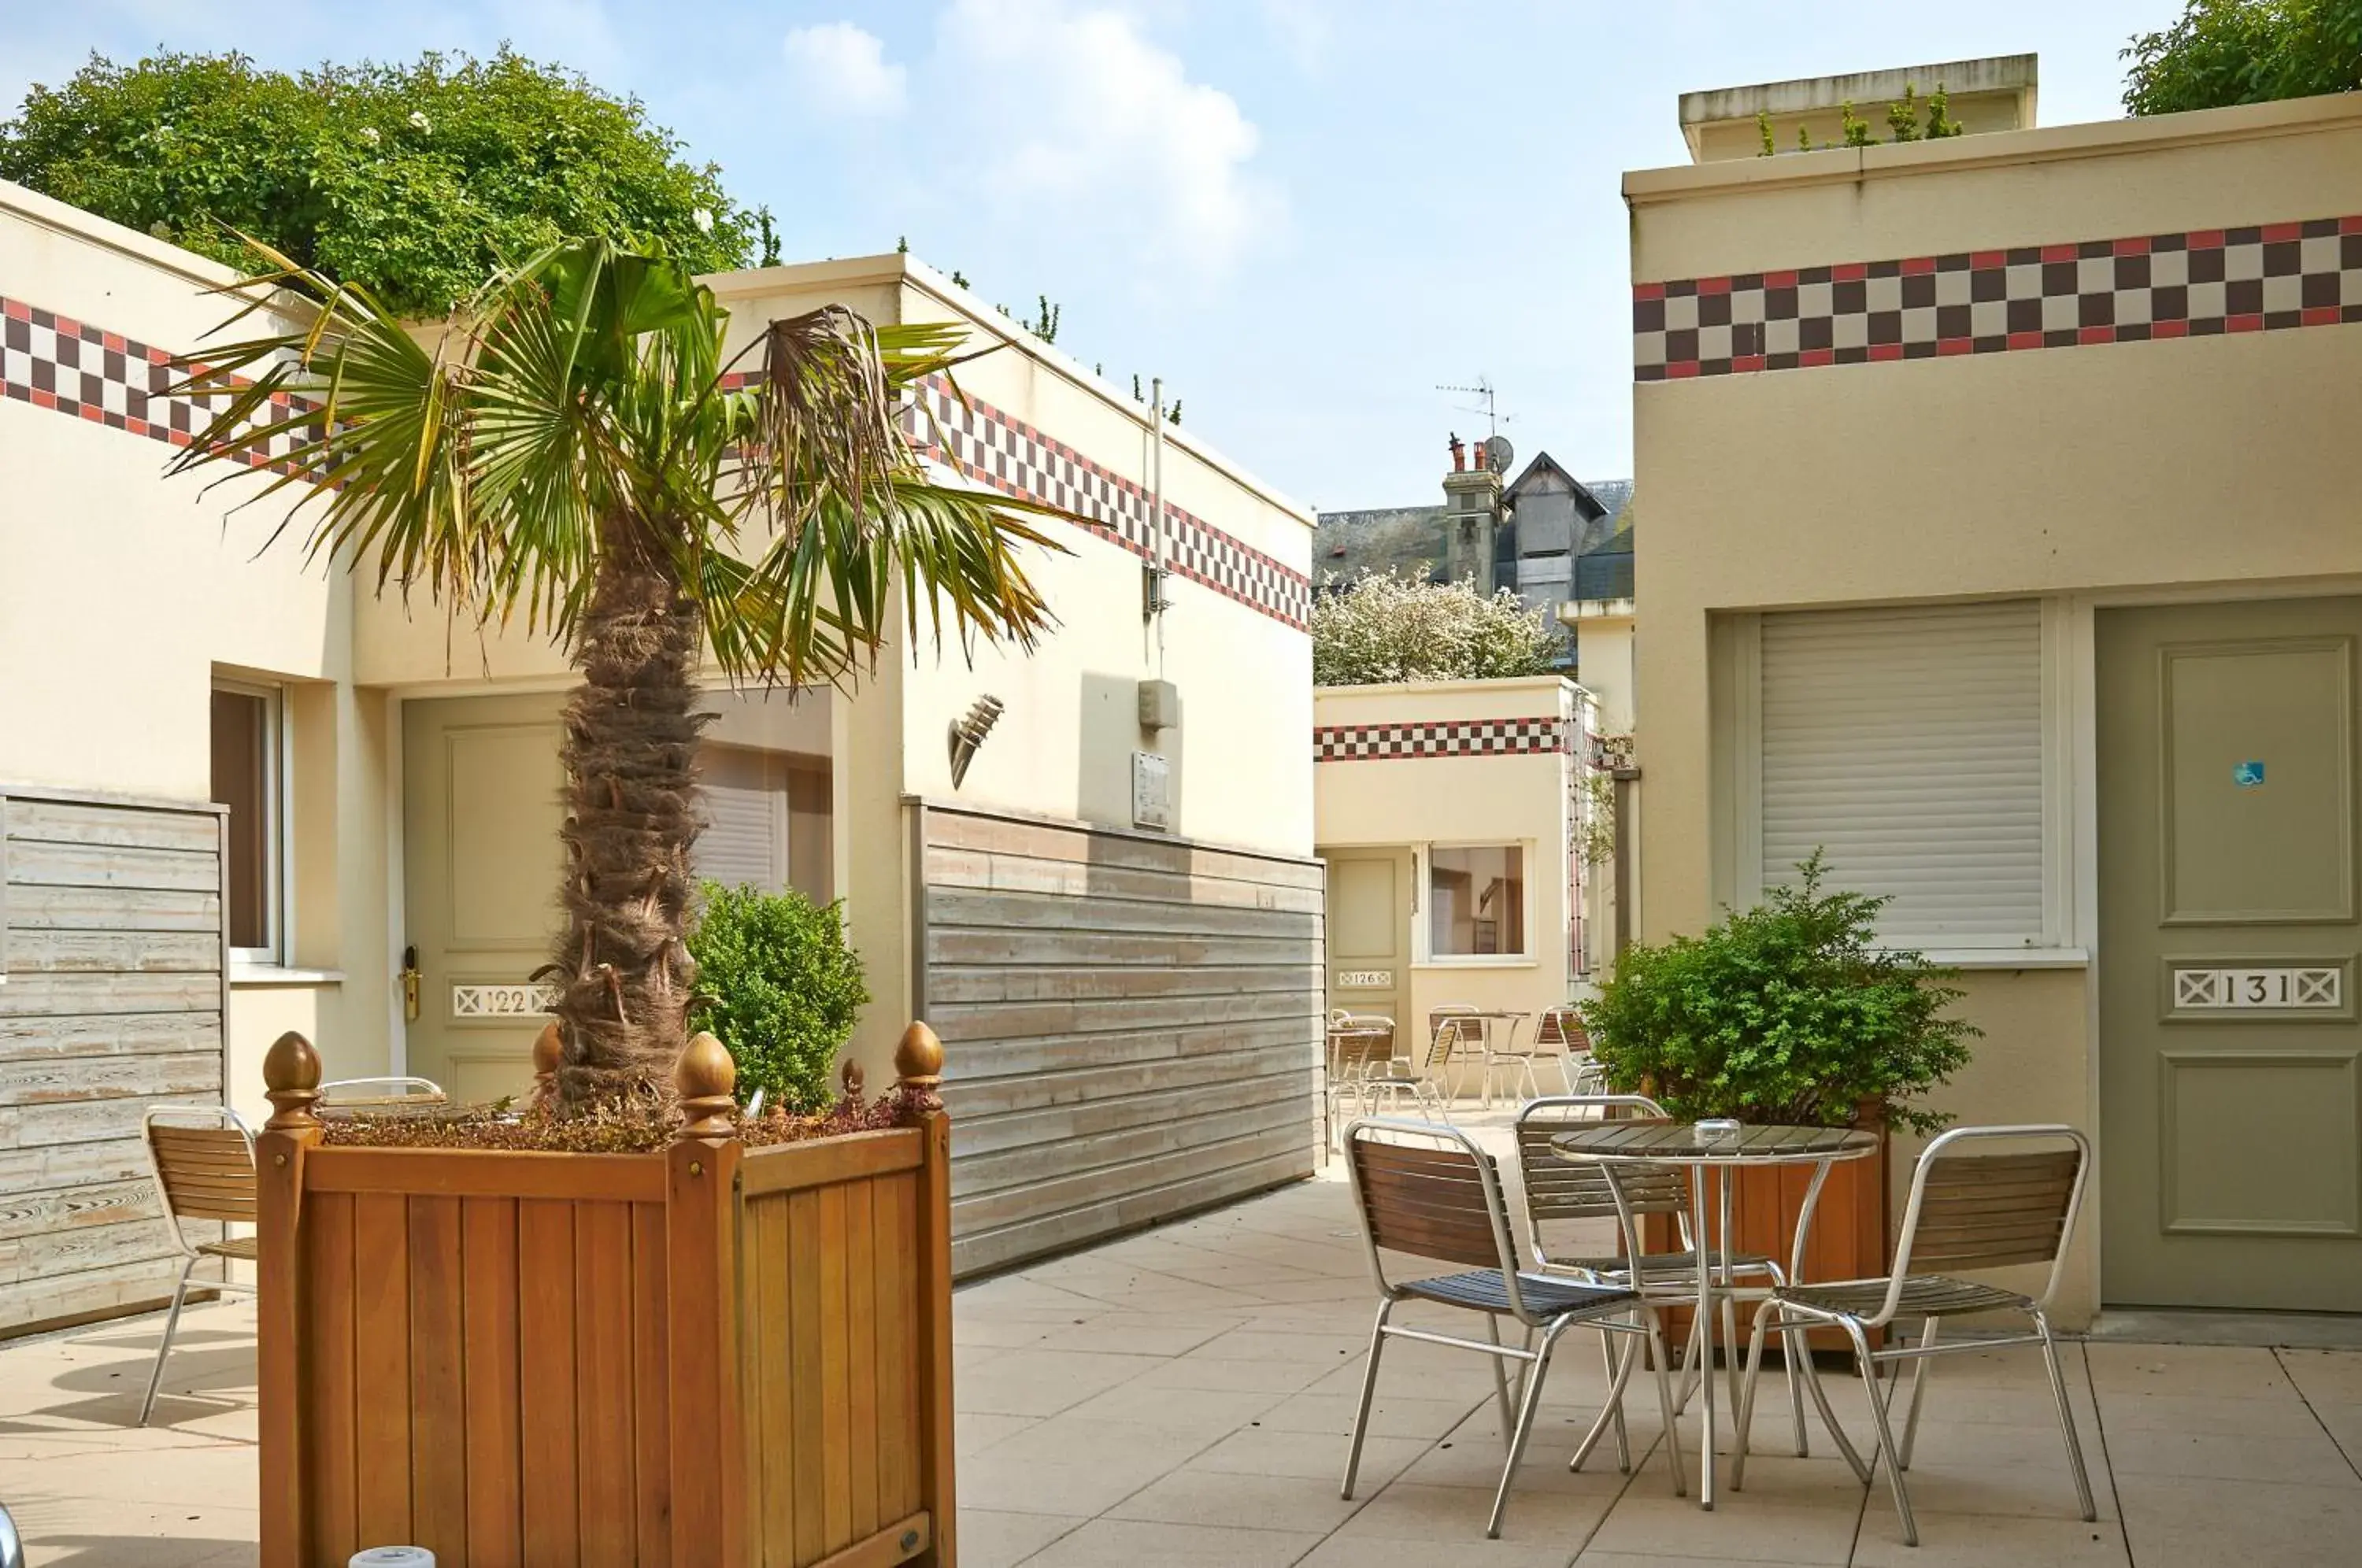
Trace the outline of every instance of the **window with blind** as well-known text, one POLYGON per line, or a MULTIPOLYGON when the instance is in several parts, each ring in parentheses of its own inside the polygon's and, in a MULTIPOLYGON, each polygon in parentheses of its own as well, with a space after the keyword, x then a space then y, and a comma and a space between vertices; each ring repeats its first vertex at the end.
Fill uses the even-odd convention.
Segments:
POLYGON ((734 747, 707 746, 701 760, 707 823, 694 848, 697 876, 729 886, 750 885, 765 892, 778 893, 789 886, 789 796, 785 758, 772 753, 734 747))
POLYGON ((284 810, 279 728, 280 693, 269 689, 218 685, 211 693, 211 799, 227 807, 228 857, 225 911, 229 945, 237 957, 254 963, 277 963, 281 954, 281 838, 284 810))
POLYGON ((1893 898, 1881 922, 1882 935, 1897 944, 1953 950, 2048 945, 2044 634, 2038 601, 1970 605, 1765 614, 1760 618, 1758 728, 1760 837, 1754 869, 1765 888, 1794 881, 1795 866, 1818 848, 1826 852, 1829 885, 1893 898))
POLYGON ((695 875, 730 886, 748 885, 775 894, 792 887, 820 904, 832 900, 831 782, 826 761, 793 754, 709 744, 701 750, 706 825, 694 849, 695 875))

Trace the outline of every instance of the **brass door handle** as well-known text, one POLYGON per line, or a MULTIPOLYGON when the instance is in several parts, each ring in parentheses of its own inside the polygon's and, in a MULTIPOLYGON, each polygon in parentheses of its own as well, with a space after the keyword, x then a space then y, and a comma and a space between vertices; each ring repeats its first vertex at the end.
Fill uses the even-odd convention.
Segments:
POLYGON ((413 944, 405 948, 400 977, 403 995, 403 1018, 406 1022, 416 1021, 420 1016, 421 972, 417 964, 417 948, 413 944))

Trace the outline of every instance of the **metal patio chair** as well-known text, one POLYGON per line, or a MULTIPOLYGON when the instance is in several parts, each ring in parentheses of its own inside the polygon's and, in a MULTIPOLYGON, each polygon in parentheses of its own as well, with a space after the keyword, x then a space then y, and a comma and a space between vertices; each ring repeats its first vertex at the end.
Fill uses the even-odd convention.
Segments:
MULTIPOLYGON (((1522 1107, 1514 1127, 1525 1196, 1529 1247, 1542 1271, 1637 1290, 1655 1306, 1694 1306, 1698 1262, 1690 1226, 1689 1176, 1675 1165, 1625 1166, 1611 1175, 1605 1165, 1563 1159, 1550 1142, 1577 1124, 1606 1120, 1671 1120, 1656 1101, 1639 1095, 1596 1094, 1542 1098, 1522 1107), (1559 1255, 1547 1227, 1562 1222, 1615 1219, 1626 1250, 1618 1254, 1559 1255), (1643 1249, 1640 1215, 1672 1214, 1682 1251, 1650 1253, 1643 1249)), ((1708 1249, 1707 1266, 1734 1281, 1736 1296, 1752 1300, 1766 1296, 1786 1281, 1781 1263, 1764 1253, 1708 1249), (1737 1282, 1758 1280, 1752 1288, 1737 1282)), ((1699 1377, 1711 1374, 1710 1358, 1702 1347, 1702 1324, 1694 1320, 1685 1351, 1685 1373, 1677 1407, 1686 1408, 1699 1377)), ((1796 1454, 1808 1452, 1794 1355, 1783 1353, 1790 1390, 1796 1454)), ((1731 1377, 1736 1385, 1737 1313, 1731 1297, 1723 1302, 1724 1341, 1731 1349, 1731 1377)), ((1615 1425, 1620 1469, 1629 1469, 1628 1440, 1618 1410, 1615 1425)), ((1602 1433, 1595 1427, 1569 1466, 1578 1469, 1602 1433)))
POLYGON ((1464 1064, 1473 1057, 1483 1067, 1487 1036, 1485 1021, 1480 1016, 1479 1010, 1469 1004, 1449 1003, 1433 1006, 1428 1013, 1429 1036, 1427 1058, 1419 1069, 1447 1107, 1461 1096, 1464 1064))
MULTIPOLYGON (((235 1111, 226 1107, 168 1106, 150 1109, 142 1119, 143 1138, 173 1243, 184 1259, 138 1421, 143 1428, 149 1422, 194 1267, 208 1259, 256 1262, 259 1245, 253 1235, 193 1242, 183 1227, 188 1220, 247 1225, 256 1220, 256 1184, 252 1133, 235 1111)), ((251 1295, 255 1286, 228 1279, 206 1284, 221 1291, 251 1295)))
POLYGON ((1385 1072, 1395 1055, 1396 1021, 1383 1015, 1355 1014, 1339 1009, 1331 1014, 1328 1028, 1328 1077, 1323 1104, 1328 1127, 1327 1141, 1336 1143, 1344 1123, 1338 1114, 1340 1101, 1351 1099, 1354 1117, 1371 1113, 1374 1099, 1391 1099, 1408 1092, 1423 1111, 1426 1108, 1416 1091, 1421 1087, 1408 1080, 1396 1081, 1385 1072))
MULTIPOLYGON (((2038 1344, 2044 1356, 2084 1521, 2096 1519, 2096 1509, 2047 1311, 2058 1287, 2091 1163, 2089 1141, 2081 1132, 2062 1123, 1955 1128, 1932 1140, 1919 1156, 1890 1274, 1881 1278, 1783 1286, 1762 1304, 1756 1316, 1744 1388, 1738 1408, 1733 1490, 1742 1484, 1755 1380, 1764 1332, 1832 1324, 1849 1337, 1870 1403, 1873 1430, 1907 1545, 1917 1545, 1917 1531, 1903 1472, 1908 1469, 1930 1360, 1940 1354, 2019 1344, 2038 1344), (2009 1338, 1937 1342, 1941 1319, 1949 1314, 1998 1311, 2023 1313, 2034 1331, 2009 1338), (2047 1263, 2050 1271, 2039 1296, 2030 1296, 1942 1273, 1914 1273, 1915 1268, 1974 1270, 2047 1263), (1880 1364, 1913 1362, 1910 1398, 1899 1444, 1888 1419, 1893 1388, 1882 1398, 1878 1386, 1880 1364), (1900 1317, 1922 1318, 1925 1325, 1916 1342, 1896 1336, 1886 1349, 1871 1352, 1867 1334, 1900 1317), (2048 1145, 2035 1152, 1966 1154, 1969 1144, 1996 1143, 2048 1145)), ((1835 1441, 1859 1477, 1868 1484, 1871 1471, 1833 1422, 1835 1441)))
POLYGON ((384 1118, 429 1113, 447 1109, 450 1103, 445 1089, 434 1080, 415 1076, 379 1076, 332 1080, 322 1084, 317 1110, 321 1115, 352 1118, 384 1118))
POLYGON ((1480 1108, 1490 1110, 1496 1066, 1514 1064, 1517 1069, 1516 1086, 1523 1088, 1522 1101, 1540 1098, 1542 1091, 1536 1070, 1536 1061, 1545 1051, 1539 1032, 1521 1043, 1520 1032, 1529 1020, 1528 1014, 1496 1014, 1484 1018, 1483 1066, 1480 1085, 1480 1108))
MULTIPOLYGON (((1527 1444, 1552 1353, 1562 1334, 1578 1325, 1648 1338, 1677 1496, 1685 1486, 1664 1351, 1654 1309, 1632 1290, 1520 1271, 1495 1162, 1469 1136, 1451 1127, 1410 1121, 1363 1120, 1347 1128, 1348 1170, 1374 1282, 1383 1299, 1375 1320, 1341 1495, 1351 1500, 1385 1342, 1396 1337, 1475 1352, 1490 1356, 1508 1453, 1485 1534, 1497 1539, 1509 1491, 1527 1444), (1481 1341, 1391 1323, 1395 1307, 1408 1299, 1485 1314, 1488 1340, 1481 1341), (1388 1277, 1382 1250, 1455 1267, 1457 1272, 1396 1282, 1388 1277), (1503 1342, 1498 1325, 1506 1316, 1540 1342, 1515 1347, 1503 1342), (1521 1387, 1513 1419, 1505 1363, 1520 1364, 1521 1387)), ((1639 1355, 1623 1355, 1606 1401, 1619 1408, 1639 1355)))
POLYGON ((1535 1040, 1537 1048, 1554 1051, 1567 1092, 1572 1095, 1608 1093, 1605 1070, 1592 1056, 1588 1035, 1575 1009, 1570 1004, 1546 1008, 1538 1020, 1535 1040))

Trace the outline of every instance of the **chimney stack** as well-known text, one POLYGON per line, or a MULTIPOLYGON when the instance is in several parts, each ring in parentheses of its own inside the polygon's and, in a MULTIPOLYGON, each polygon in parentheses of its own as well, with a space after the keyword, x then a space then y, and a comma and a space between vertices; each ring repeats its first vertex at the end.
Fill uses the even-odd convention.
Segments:
POLYGON ((1448 445, 1452 463, 1452 472, 1459 473, 1466 471, 1465 455, 1467 450, 1455 432, 1451 435, 1448 445))

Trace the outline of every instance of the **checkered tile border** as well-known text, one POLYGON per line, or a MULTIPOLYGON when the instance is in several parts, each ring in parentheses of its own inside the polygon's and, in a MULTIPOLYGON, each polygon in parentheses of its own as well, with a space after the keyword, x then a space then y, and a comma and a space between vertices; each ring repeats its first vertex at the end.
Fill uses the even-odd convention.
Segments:
MULTIPOLYGON (((186 447, 227 400, 227 394, 166 396, 166 390, 184 376, 171 353, 17 300, 0 297, 0 392, 9 398, 179 447, 186 447)), ((280 472, 292 471, 286 458, 302 440, 298 432, 273 436, 269 455, 250 458, 254 465, 280 472)), ((294 401, 283 397, 274 400, 281 409, 293 409, 294 401)))
POLYGON ((1395 758, 1483 756, 1540 755, 1562 752, 1567 748, 1566 724, 1555 716, 1414 723, 1326 726, 1314 728, 1316 762, 1395 758))
MULTIPOLYGON (((1007 494, 1054 505, 1086 519, 1092 532, 1147 560, 1151 553, 1153 501, 1144 488, 1119 476, 1072 448, 971 396, 964 401, 947 381, 931 381, 905 422, 922 452, 973 480, 1007 494)), ((1308 626, 1312 592, 1311 580, 1167 502, 1169 565, 1174 573, 1301 631, 1308 626)))
POLYGON ((2362 322, 2362 215, 2228 229, 2125 237, 1634 285, 1635 376, 1641 382, 1821 366, 2182 337, 2362 322))

